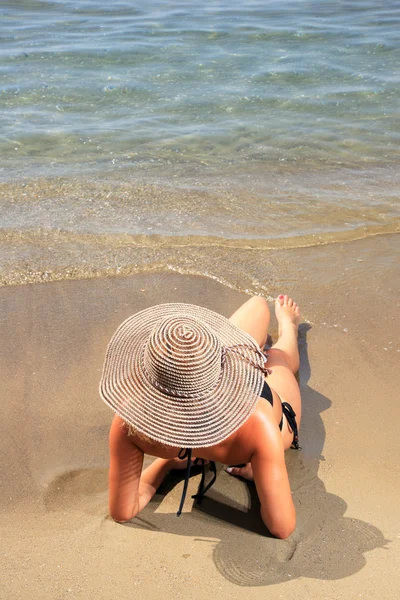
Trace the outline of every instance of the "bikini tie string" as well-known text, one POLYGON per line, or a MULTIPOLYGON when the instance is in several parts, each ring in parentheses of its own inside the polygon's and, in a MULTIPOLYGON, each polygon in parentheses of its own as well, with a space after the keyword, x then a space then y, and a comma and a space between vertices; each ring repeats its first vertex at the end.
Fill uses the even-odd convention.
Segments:
POLYGON ((300 450, 302 449, 299 443, 298 431, 296 419, 296 414, 290 404, 286 402, 282 402, 282 412, 286 417, 288 424, 289 428, 293 434, 293 441, 291 445, 292 449, 300 450))
MULTIPOLYGON (((201 504, 201 500, 204 495, 211 487, 214 483, 217 476, 215 461, 209 461, 210 470, 213 472, 213 476, 210 482, 205 487, 205 461, 201 458, 196 458, 194 462, 195 466, 201 460, 202 473, 201 480, 196 494, 191 497, 201 504)), ((187 448, 185 449, 181 449, 178 454, 178 458, 182 460, 187 459, 187 464, 185 474, 185 479, 180 504, 177 514, 178 518, 181 515, 184 504, 186 498, 191 468, 191 464, 192 448, 187 448)))
POLYGON ((207 491, 211 488, 215 481, 217 476, 216 465, 214 461, 209 461, 210 470, 213 472, 213 476, 210 482, 204 487, 205 479, 205 463, 204 459, 200 459, 196 459, 195 463, 200 460, 202 464, 202 475, 200 483, 196 494, 192 495, 193 499, 197 500, 198 504, 201 505, 201 500, 207 491))
POLYGON ((187 492, 188 484, 190 476, 191 464, 191 459, 192 449, 188 448, 186 449, 181 449, 178 455, 179 459, 183 460, 187 457, 187 464, 186 468, 184 485, 180 503, 179 508, 177 514, 178 518, 181 515, 186 496, 187 492))

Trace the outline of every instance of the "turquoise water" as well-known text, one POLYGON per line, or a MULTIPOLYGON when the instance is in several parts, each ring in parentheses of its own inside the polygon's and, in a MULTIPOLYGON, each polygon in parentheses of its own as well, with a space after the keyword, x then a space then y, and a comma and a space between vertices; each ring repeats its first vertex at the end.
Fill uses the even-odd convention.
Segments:
MULTIPOLYGON (((3 242, 3 280, 10 280, 8 273, 46 272, 59 274, 68 248, 71 272, 102 272, 105 256, 97 249, 109 247, 108 256, 124 244, 164 247, 171 243, 199 248, 226 240, 239 248, 295 247, 398 231, 400 30, 400 5, 398 1, 226 0, 198 4, 187 1, 107 2, 103 0, 19 0, 0 3, 0 170, 1 196, 0 237, 3 242), (93 236, 85 258, 81 252, 83 235, 93 236), (61 244, 60 233, 69 241, 61 244)), ((162 265, 195 271, 189 250, 182 265, 183 248, 179 260, 171 253, 162 265)), ((110 270, 146 267, 118 258, 110 270)))
POLYGON ((50 175, 130 167, 153 170, 154 161, 164 168, 186 167, 185 173, 226 170, 286 162, 308 165, 379 165, 397 160, 399 145, 399 54, 400 6, 398 1, 234 1, 205 2, 175 1, 124 2, 64 1, 34 1, 2 2, 0 8, 0 65, 1 71, 0 124, 1 177, 8 178, 16 175, 50 175))

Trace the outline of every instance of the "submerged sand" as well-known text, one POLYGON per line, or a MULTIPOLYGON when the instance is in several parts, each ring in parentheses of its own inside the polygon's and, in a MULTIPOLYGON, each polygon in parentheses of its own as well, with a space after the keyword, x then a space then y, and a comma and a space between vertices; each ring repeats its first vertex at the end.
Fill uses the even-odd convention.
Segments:
MULTIPOLYGON (((327 598, 395 599, 400 588, 398 498, 400 490, 397 454, 399 411, 399 335, 398 266, 390 257, 399 247, 398 236, 380 240, 370 240, 286 253, 282 264, 288 284, 285 289, 301 303, 305 320, 300 329, 301 370, 300 378, 304 409, 301 452, 288 451, 287 461, 298 518, 297 530, 288 540, 280 541, 264 535, 253 487, 220 472, 215 485, 199 508, 188 498, 183 516, 175 516, 182 482, 172 475, 142 514, 127 525, 116 525, 107 515, 107 434, 113 414, 98 398, 97 388, 107 341, 123 319, 142 308, 164 301, 193 301, 228 315, 247 297, 211 280, 174 274, 136 275, 131 277, 61 282, 0 289, 1 321, 2 418, 0 426, 1 476, 0 497, 3 550, 0 571, 0 597, 10 599, 123 598, 206 598, 215 593, 222 598, 327 598), (307 271, 313 263, 315 274, 307 278, 307 271)), ((197 475, 191 479, 191 489, 197 488, 197 475)))

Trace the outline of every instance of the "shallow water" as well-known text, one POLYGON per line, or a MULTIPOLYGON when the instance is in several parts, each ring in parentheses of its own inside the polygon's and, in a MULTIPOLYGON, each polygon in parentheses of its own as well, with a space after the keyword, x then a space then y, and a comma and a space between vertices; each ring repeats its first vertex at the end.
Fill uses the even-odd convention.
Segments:
POLYGON ((7 284, 143 270, 171 269, 208 275, 218 272, 218 277, 241 290, 249 287, 243 278, 233 284, 230 266, 234 261, 240 272, 251 272, 247 249, 267 259, 268 249, 311 246, 399 231, 399 132, 398 109, 400 8, 397 2, 358 1, 337 3, 296 0, 286 1, 212 2, 199 7, 184 1, 151 1, 134 7, 128 2, 19 1, 0 4, 0 150, 1 154, 0 281, 7 284), (224 259, 212 255, 222 247, 224 259))
POLYGON ((398 122, 399 42, 400 9, 397 2, 362 1, 341 3, 293 1, 212 2, 196 7, 191 2, 163 0, 140 3, 138 9, 127 2, 86 1, 77 3, 64 0, 53 2, 29 1, 1 3, 2 137, 0 148, 6 160, 1 173, 7 178, 17 168, 26 173, 46 175, 131 166, 146 170, 154 161, 164 167, 185 165, 184 171, 218 171, 258 164, 263 166, 283 162, 313 165, 375 165, 396 159, 399 130, 398 122))

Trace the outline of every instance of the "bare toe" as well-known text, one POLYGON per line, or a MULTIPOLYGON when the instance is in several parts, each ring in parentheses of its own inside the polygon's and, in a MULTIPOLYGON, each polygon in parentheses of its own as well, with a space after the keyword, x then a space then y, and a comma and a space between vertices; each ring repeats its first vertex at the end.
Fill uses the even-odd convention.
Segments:
POLYGON ((283 328, 287 324, 293 324, 297 327, 299 323, 300 319, 300 310, 296 302, 292 298, 287 295, 280 295, 276 300, 275 307, 275 311, 276 315, 279 325, 279 330, 281 334, 283 328))

